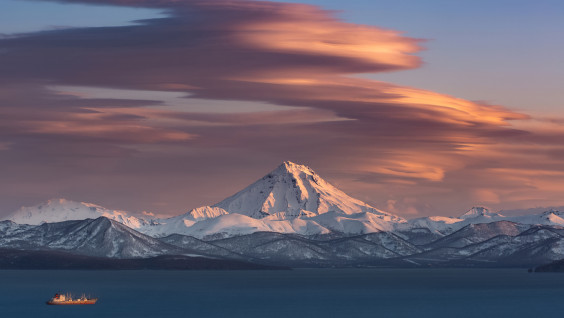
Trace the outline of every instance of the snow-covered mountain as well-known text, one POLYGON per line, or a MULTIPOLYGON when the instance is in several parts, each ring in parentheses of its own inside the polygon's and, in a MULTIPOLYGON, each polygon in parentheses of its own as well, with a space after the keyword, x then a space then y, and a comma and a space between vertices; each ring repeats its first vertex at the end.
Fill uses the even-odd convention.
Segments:
POLYGON ((482 207, 474 207, 468 211, 462 215, 461 214, 460 219, 469 220, 469 219, 476 220, 482 220, 486 221, 494 219, 499 217, 503 217, 502 215, 495 213, 490 212, 488 208, 482 207))
POLYGON ((526 225, 505 221, 468 225, 460 230, 424 245, 416 244, 391 232, 379 232, 334 238, 305 236, 272 232, 255 232, 250 234, 206 241, 176 234, 162 238, 149 237, 115 221, 101 217, 94 220, 67 221, 37 225, 18 225, 10 221, 0 221, 0 248, 24 251, 63 251, 67 253, 108 258, 146 258, 161 255, 199 255, 215 259, 237 260, 300 267, 338 266, 533 266, 564 258, 564 227, 541 225, 526 225))
POLYGON ((452 234, 437 240, 425 247, 428 249, 432 249, 448 247, 458 248, 485 241, 492 238, 500 235, 511 236, 515 236, 530 228, 530 226, 511 222, 509 221, 498 221, 498 222, 475 224, 470 224, 452 234))
POLYGON ((385 231, 393 231, 397 223, 395 217, 367 212, 352 214, 345 214, 341 212, 330 212, 315 216, 308 217, 303 216, 289 219, 280 219, 275 215, 257 219, 242 214, 234 213, 226 214, 213 218, 209 218, 196 222, 188 218, 178 217, 169 219, 159 220, 138 230, 154 237, 162 237, 173 234, 187 235, 202 239, 237 236, 250 234, 256 232, 272 232, 310 236, 334 233, 339 233, 347 235, 353 235, 385 231))
POLYGON ((68 200, 62 199, 52 199, 40 204, 30 207, 23 207, 4 218, 19 224, 24 224, 37 225, 43 223, 49 223, 73 220, 95 219, 102 216, 114 220, 131 228, 139 228, 144 225, 149 224, 147 220, 130 215, 124 211, 107 209, 92 203, 78 202, 68 200))
POLYGON ((389 232, 381 232, 328 240, 317 240, 297 235, 267 232, 257 232, 252 234, 210 241, 209 243, 255 259, 274 264, 285 264, 293 266, 334 266, 359 264, 367 261, 372 262, 384 261, 414 254, 421 251, 418 247, 389 232))
POLYGON ((396 228, 397 231, 408 231, 414 229, 425 229, 429 230, 429 232, 437 234, 441 236, 455 231, 462 227, 461 224, 464 220, 459 218, 436 216, 429 217, 425 217, 412 219, 403 224, 398 225, 396 228))
POLYGON ((236 194, 211 207, 206 206, 195 209, 185 214, 172 218, 155 220, 140 228, 140 231, 149 235, 161 237, 176 233, 200 238, 213 237, 225 237, 249 234, 260 231, 307 235, 327 234, 333 232, 344 233, 350 235, 393 230, 398 223, 406 223, 405 219, 377 209, 359 200, 353 198, 336 188, 316 174, 311 168, 290 162, 285 162, 267 175, 236 194))
POLYGON ((392 216, 387 213, 379 210, 359 200, 352 198, 323 179, 309 167, 286 161, 270 173, 241 191, 230 197, 214 205, 230 213, 236 213, 246 215, 256 219, 260 219, 269 216, 277 215, 278 218, 288 219, 303 216, 313 216, 333 211, 348 214, 368 212, 376 214, 392 216))
POLYGON ((96 219, 76 220, 52 223, 45 223, 35 226, 28 226, 24 229, 8 232, 0 236, 0 246, 6 248, 34 250, 59 250, 83 255, 116 258, 143 258, 168 254, 187 254, 184 250, 138 232, 116 221, 104 217, 100 217, 96 219))
POLYGON ((262 178, 236 194, 212 206, 205 206, 194 209, 184 214, 164 219, 144 219, 133 216, 124 211, 109 210, 94 204, 57 199, 31 207, 23 207, 6 218, 17 223, 33 225, 70 220, 79 220, 103 216, 119 222, 148 235, 156 237, 162 237, 174 234, 190 235, 198 238, 215 237, 225 237, 249 234, 260 231, 307 235, 320 235, 334 232, 352 235, 383 231, 393 231, 397 224, 407 222, 402 218, 379 210, 359 200, 353 198, 336 188, 318 175, 309 167, 289 162, 285 162, 262 178))
POLYGON ((220 208, 207 206, 203 206, 192 210, 184 214, 169 218, 161 219, 154 219, 147 223, 138 230, 148 235, 159 237, 161 237, 173 234, 179 234, 190 235, 190 231, 189 229, 198 223, 208 219, 214 219, 230 213, 220 208))
POLYGON ((474 207, 459 217, 451 217, 435 216, 412 219, 403 224, 398 224, 396 230, 400 232, 423 228, 441 236, 452 233, 470 224, 478 224, 495 222, 503 220, 510 220, 510 219, 498 213, 490 212, 487 208, 481 207, 474 207))
POLYGON ((557 210, 550 209, 550 210, 542 212, 537 214, 516 216, 509 217, 505 218, 514 222, 526 224, 554 225, 560 226, 564 226, 564 213, 557 210))
POLYGON ((6 221, 0 221, 0 236, 4 236, 16 234, 32 228, 33 226, 25 224, 18 224, 14 222, 9 220, 4 220, 6 221))
MULTIPOLYGON (((175 234, 184 235, 206 240, 252 234, 256 232, 274 232, 312 237, 316 236, 337 237, 359 235, 370 233, 391 232, 416 245, 424 245, 451 234, 471 224, 486 224, 505 220, 521 224, 533 225, 564 226, 564 213, 554 210, 529 215, 513 216, 505 216, 482 207, 475 207, 458 217, 448 217, 436 216, 412 219, 408 221, 402 218, 375 208, 359 200, 352 198, 323 179, 309 167, 289 162, 285 162, 270 173, 234 195, 212 206, 203 206, 172 218, 156 219, 147 219, 136 217, 124 211, 110 210, 94 204, 57 199, 31 207, 23 207, 6 218, 16 223, 34 225, 71 220, 95 219, 102 216, 118 222, 147 235, 160 238, 175 234)), ((18 226, 7 223, 0 225, 0 231, 19 231, 18 226)))
POLYGON ((57 199, 31 207, 22 207, 0 222, 0 248, 33 251, 54 251, 91 256, 115 258, 144 258, 162 255, 198 255, 210 258, 294 266, 526 266, 564 258, 564 213, 557 210, 535 210, 525 215, 516 215, 510 211, 505 216, 482 207, 475 207, 458 217, 432 216, 407 220, 377 209, 340 191, 307 167, 290 162, 285 162, 276 169, 236 194, 212 206, 203 206, 174 217, 147 219, 136 217, 124 211, 110 210, 94 204, 57 199))
POLYGON ((469 225, 456 232, 427 245, 424 252, 406 257, 406 259, 418 264, 432 264, 442 266, 533 266, 564 258, 564 228, 556 226, 540 225, 526 225, 505 221, 499 221, 491 223, 469 225))

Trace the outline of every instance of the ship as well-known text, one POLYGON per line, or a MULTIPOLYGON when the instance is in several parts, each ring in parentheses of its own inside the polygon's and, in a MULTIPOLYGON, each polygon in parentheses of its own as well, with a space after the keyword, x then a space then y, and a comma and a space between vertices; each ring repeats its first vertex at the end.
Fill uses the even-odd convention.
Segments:
POLYGON ((98 299, 96 298, 88 298, 83 295, 79 298, 74 300, 70 294, 65 294, 67 295, 56 293, 53 298, 52 298, 45 303, 48 305, 91 305, 96 303, 98 299))

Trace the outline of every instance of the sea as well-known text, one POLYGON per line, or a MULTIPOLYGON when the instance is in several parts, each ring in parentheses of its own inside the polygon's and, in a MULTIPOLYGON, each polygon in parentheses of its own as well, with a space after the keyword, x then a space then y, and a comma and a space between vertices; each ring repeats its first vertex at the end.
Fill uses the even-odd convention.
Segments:
POLYGON ((295 269, 275 271, 124 271, 8 270, 0 271, 0 317, 71 317, 76 318, 97 317, 192 317, 256 318, 369 317, 528 317, 560 317, 564 315, 564 273, 528 273, 526 269, 295 269), (81 306, 49 306, 44 303, 56 292, 71 292, 79 297, 82 293, 100 298, 97 304, 81 306))

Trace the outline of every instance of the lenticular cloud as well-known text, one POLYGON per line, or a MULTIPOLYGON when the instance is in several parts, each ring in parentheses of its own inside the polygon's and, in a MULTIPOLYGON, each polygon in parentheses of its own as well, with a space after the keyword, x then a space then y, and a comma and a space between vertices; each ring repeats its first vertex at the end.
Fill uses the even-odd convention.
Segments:
MULTIPOLYGON (((88 3, 165 9, 167 17, 144 20, 129 26, 53 30, 0 39, 0 151, 11 154, 0 158, 0 165, 14 167, 2 175, 13 185, 33 190, 34 201, 69 192, 81 195, 96 193, 127 205, 134 199, 139 208, 164 209, 159 194, 166 186, 167 203, 178 209, 205 203, 200 199, 187 199, 185 192, 200 196, 221 196, 229 192, 227 184, 210 180, 204 171, 227 166, 222 172, 227 179, 246 174, 238 171, 256 165, 266 169, 272 163, 293 159, 341 172, 342 181, 374 202, 395 202, 393 206, 411 210, 432 209, 432 205, 417 198, 438 202, 452 191, 450 206, 473 201, 531 200, 555 186, 549 173, 531 179, 532 169, 523 165, 533 157, 541 171, 563 171, 564 166, 553 157, 562 149, 562 130, 541 131, 534 127, 517 129, 514 123, 531 117, 500 106, 469 101, 434 92, 354 77, 358 73, 375 73, 415 69, 423 62, 415 55, 421 48, 422 41, 382 28, 348 23, 315 6, 259 1, 84 1, 88 3), (164 99, 124 98, 118 90, 186 93, 185 102, 170 106, 164 99), (56 88, 67 87, 111 88, 119 92, 99 99, 56 88), (238 101, 213 112, 191 106, 202 100, 238 101), (240 103, 255 103, 264 109, 241 112, 237 108, 240 103), (23 176, 17 171, 36 171, 23 176), (284 108, 274 110, 272 104, 284 108), (112 188, 120 184, 120 192, 112 188)), ((5 189, 10 198, 17 190, 5 189)))

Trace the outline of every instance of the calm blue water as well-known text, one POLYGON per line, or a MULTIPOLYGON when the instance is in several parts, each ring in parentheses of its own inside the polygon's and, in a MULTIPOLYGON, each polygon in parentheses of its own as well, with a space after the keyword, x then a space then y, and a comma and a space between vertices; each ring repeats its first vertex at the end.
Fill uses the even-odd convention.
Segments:
POLYGON ((0 317, 98 317, 268 317, 304 318, 317 317, 501 317, 560 317, 564 311, 564 274, 537 273, 529 274, 525 270, 411 269, 309 269, 288 271, 0 271, 0 317), (92 306, 47 306, 44 302, 58 290, 65 291, 84 291, 100 298, 99 302, 92 306))

